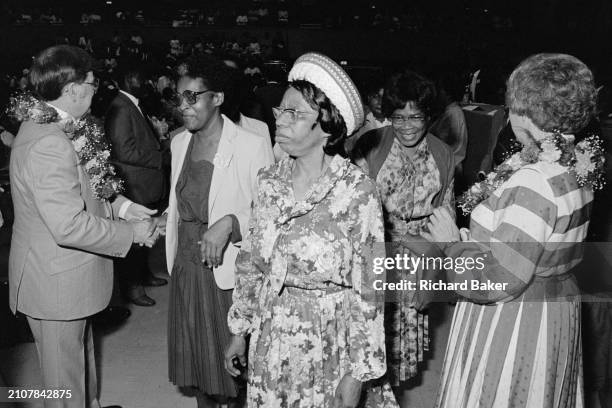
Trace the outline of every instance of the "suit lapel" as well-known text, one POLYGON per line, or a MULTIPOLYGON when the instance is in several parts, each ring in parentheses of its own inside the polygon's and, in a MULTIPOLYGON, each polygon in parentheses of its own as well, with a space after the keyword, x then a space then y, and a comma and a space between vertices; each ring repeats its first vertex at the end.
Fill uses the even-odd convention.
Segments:
POLYGON ((224 115, 222 115, 224 123, 221 137, 217 151, 213 161, 214 168, 211 183, 209 195, 209 214, 210 214, 215 204, 216 200, 224 182, 227 182, 227 175, 234 151, 234 141, 238 127, 228 118, 224 115))
POLYGON ((143 128, 148 137, 152 139, 159 145, 159 141, 155 133, 154 128, 148 117, 142 107, 137 106, 125 95, 121 92, 117 95, 121 98, 123 105, 130 109, 133 115, 139 119, 135 119, 139 122, 141 128, 143 128))

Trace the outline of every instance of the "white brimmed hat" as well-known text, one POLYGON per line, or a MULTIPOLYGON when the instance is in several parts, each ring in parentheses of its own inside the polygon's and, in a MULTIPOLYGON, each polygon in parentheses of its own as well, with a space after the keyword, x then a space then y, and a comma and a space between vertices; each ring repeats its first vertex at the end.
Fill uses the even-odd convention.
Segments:
POLYGON ((346 72, 330 58, 322 54, 311 52, 303 55, 298 58, 289 73, 288 81, 301 80, 305 80, 313 84, 321 90, 337 108, 344 120, 347 128, 347 134, 350 135, 362 126, 364 119, 364 112, 359 93, 355 85, 346 72))

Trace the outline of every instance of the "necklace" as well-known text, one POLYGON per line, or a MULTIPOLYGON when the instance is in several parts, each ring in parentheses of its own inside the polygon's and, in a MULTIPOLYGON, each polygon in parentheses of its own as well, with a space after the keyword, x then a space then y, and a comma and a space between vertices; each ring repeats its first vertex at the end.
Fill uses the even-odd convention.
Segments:
POLYGON ((41 124, 57 123, 71 141, 77 155, 79 162, 89 177, 89 183, 94 197, 99 200, 108 200, 120 193, 123 189, 123 180, 117 177, 113 166, 109 163, 110 149, 106 141, 102 127, 89 115, 78 120, 72 119, 61 119, 57 111, 49 105, 39 100, 29 93, 20 93, 10 98, 10 103, 7 111, 20 122, 31 121, 41 124))
POLYGON ((554 132, 553 134, 531 145, 524 146, 521 151, 513 154, 496 168, 485 176, 483 180, 474 184, 457 200, 458 206, 462 211, 464 215, 470 214, 476 206, 485 200, 517 171, 527 165, 541 162, 556 163, 567 168, 569 172, 575 176, 578 183, 581 187, 587 187, 594 191, 602 189, 605 184, 604 173, 605 158, 601 139, 594 134, 574 145, 574 137, 570 135, 564 135, 559 132, 554 132))

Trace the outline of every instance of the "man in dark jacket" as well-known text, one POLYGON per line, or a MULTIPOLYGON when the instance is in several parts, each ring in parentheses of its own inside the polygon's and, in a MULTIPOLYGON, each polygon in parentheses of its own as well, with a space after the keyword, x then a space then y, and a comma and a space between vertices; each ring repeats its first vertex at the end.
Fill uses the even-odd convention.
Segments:
MULTIPOLYGON (((125 196, 137 203, 152 209, 152 214, 163 208, 167 191, 167 182, 163 167, 169 164, 169 152, 161 147, 159 139, 149 118, 138 101, 144 96, 145 79, 144 74, 138 66, 127 63, 119 78, 119 92, 110 104, 105 116, 105 132, 112 146, 111 159, 125 182, 125 196)), ((145 293, 143 285, 160 286, 168 282, 164 279, 154 277, 147 268, 148 248, 134 247, 125 259, 117 261, 118 278, 124 294, 132 303, 142 306, 152 306, 156 302, 145 293)))

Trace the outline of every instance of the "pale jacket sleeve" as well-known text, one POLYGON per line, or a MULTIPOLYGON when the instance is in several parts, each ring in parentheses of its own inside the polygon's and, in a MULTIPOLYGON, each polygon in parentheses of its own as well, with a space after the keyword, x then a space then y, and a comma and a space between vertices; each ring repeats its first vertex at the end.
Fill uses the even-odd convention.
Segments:
MULTIPOLYGON (((255 199, 257 192, 257 177, 259 170, 269 165, 274 163, 274 158, 270 142, 262 138, 257 139, 261 139, 254 150, 250 154, 250 159, 246 177, 248 177, 248 186, 252 200, 255 199)), ((250 205, 242 206, 242 209, 234 214, 239 224, 241 236, 246 237, 248 233, 248 224, 251 213, 250 205)), ((240 241, 235 244, 240 246, 240 241)))
POLYGON ((81 185, 78 174, 76 154, 73 147, 66 138, 58 135, 49 135, 43 137, 32 146, 27 159, 26 167, 33 184, 32 193, 34 202, 45 224, 58 245, 79 249, 99 254, 114 256, 125 256, 129 250, 133 241, 133 229, 128 223, 111 220, 93 215, 85 210, 85 203, 81 196, 81 185))

